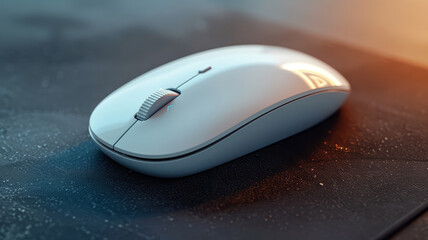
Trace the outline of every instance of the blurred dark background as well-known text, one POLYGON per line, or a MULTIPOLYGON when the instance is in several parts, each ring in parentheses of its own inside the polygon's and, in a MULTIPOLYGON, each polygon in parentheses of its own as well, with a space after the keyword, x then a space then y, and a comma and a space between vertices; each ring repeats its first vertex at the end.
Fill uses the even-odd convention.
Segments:
POLYGON ((243 2, 186 0, 181 2, 99 1, 37 1, 1 1, 0 10, 0 239, 118 239, 190 239, 368 239, 386 235, 381 232, 394 229, 396 239, 422 239, 428 235, 428 218, 420 206, 428 200, 428 145, 427 141, 428 73, 428 18, 425 13, 428 5, 425 1, 306 1, 247 1, 243 2), (238 44, 262 44, 282 46, 305 52, 330 64, 346 77, 352 85, 353 92, 340 111, 322 123, 304 132, 214 169, 189 177, 170 180, 148 177, 120 166, 101 153, 90 139, 87 131, 89 115, 95 106, 109 93, 146 71, 183 56, 213 48, 238 44), (415 210, 423 214, 409 225, 397 224, 400 219, 408 217, 415 210))

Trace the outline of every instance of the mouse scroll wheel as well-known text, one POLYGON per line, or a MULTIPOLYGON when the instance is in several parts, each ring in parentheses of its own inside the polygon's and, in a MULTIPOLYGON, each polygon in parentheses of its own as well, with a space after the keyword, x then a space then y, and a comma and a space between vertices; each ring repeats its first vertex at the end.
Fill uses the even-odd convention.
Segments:
POLYGON ((178 92, 171 90, 160 89, 149 96, 144 102, 141 106, 135 117, 139 120, 143 121, 148 119, 160 109, 168 103, 180 95, 178 92))

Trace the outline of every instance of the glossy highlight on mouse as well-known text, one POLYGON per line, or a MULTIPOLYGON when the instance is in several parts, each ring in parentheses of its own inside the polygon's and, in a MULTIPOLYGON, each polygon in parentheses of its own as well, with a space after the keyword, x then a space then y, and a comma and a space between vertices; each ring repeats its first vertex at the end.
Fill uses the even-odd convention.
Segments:
POLYGON ((351 90, 350 85, 343 76, 331 67, 317 59, 297 51, 279 47, 259 45, 242 45, 219 48, 198 53, 174 61, 154 69, 136 78, 113 92, 100 102, 91 114, 89 125, 90 135, 103 152, 119 163, 136 171, 153 176, 170 178, 191 175, 217 166, 259 149, 300 132, 318 123, 332 114, 343 104, 351 90))

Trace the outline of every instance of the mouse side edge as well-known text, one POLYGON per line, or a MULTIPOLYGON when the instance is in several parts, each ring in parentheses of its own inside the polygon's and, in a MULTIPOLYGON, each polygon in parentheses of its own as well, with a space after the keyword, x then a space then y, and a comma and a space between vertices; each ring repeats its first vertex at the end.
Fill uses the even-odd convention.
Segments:
POLYGON ((188 176, 217 166, 242 156, 289 137, 315 125, 335 112, 342 104, 350 93, 343 91, 330 91, 317 93, 283 105, 250 122, 216 142, 204 148, 189 154, 168 160, 150 160, 132 157, 112 150, 97 141, 92 135, 91 130, 90 131, 91 136, 104 153, 119 163, 138 172, 157 177, 168 178, 174 178, 188 176), (278 127, 269 128, 269 133, 260 134, 266 124, 275 125, 278 127), (284 124, 291 126, 285 129, 283 127, 284 124), (262 140, 259 136, 265 136, 262 140))

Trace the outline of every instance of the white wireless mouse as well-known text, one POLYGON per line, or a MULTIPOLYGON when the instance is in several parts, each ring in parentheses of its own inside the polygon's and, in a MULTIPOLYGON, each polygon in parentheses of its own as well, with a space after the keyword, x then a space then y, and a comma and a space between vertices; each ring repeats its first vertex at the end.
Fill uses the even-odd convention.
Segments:
POLYGON ((119 163, 138 172, 159 177, 180 177, 200 172, 227 162, 300 132, 318 123, 336 111, 343 103, 350 92, 350 85, 338 72, 323 62, 305 54, 289 49, 279 47, 256 45, 244 45, 219 48, 191 55, 161 66, 138 77, 116 90, 99 103, 90 117, 89 128, 90 135, 103 152, 119 163))

